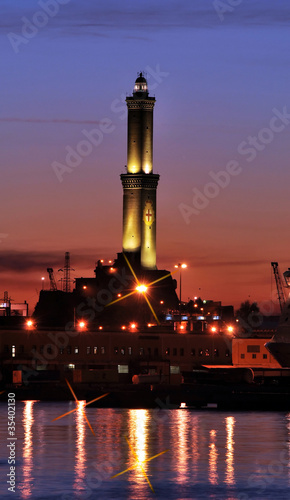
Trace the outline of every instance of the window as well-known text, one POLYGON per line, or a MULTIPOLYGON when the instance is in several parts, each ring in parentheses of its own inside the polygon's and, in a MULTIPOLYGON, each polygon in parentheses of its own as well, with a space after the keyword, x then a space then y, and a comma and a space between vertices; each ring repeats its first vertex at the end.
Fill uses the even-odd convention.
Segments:
POLYGON ((243 352, 241 355, 241 359, 245 359, 245 354, 243 352))
POLYGON ((121 355, 125 355, 125 347, 123 347, 120 349, 121 355))
POLYGON ((77 346, 75 346, 74 351, 75 354, 79 354, 79 347, 77 346))
POLYGON ((179 374, 180 372, 180 370, 179 366, 175 366, 171 365, 170 368, 170 374, 179 374))
POLYGON ((203 349, 199 349, 199 356, 202 356, 203 354, 203 349))
POLYGON ((91 354, 91 347, 89 346, 87 346, 86 353, 87 351, 87 355, 91 354))
POLYGON ((117 355, 118 353, 118 347, 114 347, 114 354, 117 355))
POLYGON ((230 356, 230 351, 228 348, 225 352, 225 356, 228 357, 230 356))
POLYGON ((208 356, 210 355, 209 350, 210 349, 205 349, 205 355, 208 356))
POLYGON ((128 347, 128 354, 131 355, 132 355, 132 348, 130 347, 128 347))
POLYGON ((129 369, 128 365, 118 365, 118 373, 128 374, 129 373, 129 369))
POLYGON ((64 348, 60 348, 60 350, 59 351, 62 356, 64 353, 64 348))
POLYGON ((173 355, 176 356, 177 354, 177 348, 173 348, 173 355))
POLYGON ((8 345, 4 345, 4 353, 9 353, 9 346, 8 345))
POLYGON ((144 352, 144 348, 142 347, 140 347, 139 352, 140 356, 143 356, 144 352))
POLYGON ((12 357, 15 357, 16 351, 16 346, 14 345, 12 345, 11 349, 11 353, 12 357))
POLYGON ((195 356, 196 355, 196 351, 195 348, 192 348, 191 351, 191 356, 195 356))
POLYGON ((94 347, 93 350, 94 355, 96 355, 98 351, 98 347, 94 347))
POLYGON ((247 348, 247 352, 250 353, 259 353, 260 351, 260 346, 258 345, 248 345, 247 348))
POLYGON ((69 364, 68 367, 68 369, 75 369, 75 364, 69 364))
POLYGON ((104 355, 105 353, 105 348, 103 345, 101 348, 101 354, 104 355))
POLYGON ((47 347, 47 354, 52 354, 52 347, 53 346, 49 345, 47 347))
POLYGON ((180 348, 180 356, 184 356, 184 348, 180 348))
POLYGON ((216 347, 214 350, 214 357, 219 357, 219 351, 216 347))
POLYGON ((166 348, 165 354, 168 355, 170 355, 170 348, 168 348, 170 347, 166 348))
POLYGON ((44 349, 44 345, 41 345, 40 348, 40 353, 42 354, 44 349))
POLYGON ((71 354, 71 346, 68 346, 67 349, 67 354, 71 354))
POLYGON ((154 356, 158 356, 158 348, 154 348, 154 356))
POLYGON ((25 353, 24 352, 24 345, 20 345, 18 349, 18 352, 21 354, 25 353))
POLYGON ((267 357, 267 354, 263 354, 263 359, 267 359, 268 355, 267 357))
POLYGON ((256 359, 256 354, 252 354, 252 359, 256 359))
POLYGON ((148 355, 151 356, 151 349, 149 346, 148 351, 148 355))

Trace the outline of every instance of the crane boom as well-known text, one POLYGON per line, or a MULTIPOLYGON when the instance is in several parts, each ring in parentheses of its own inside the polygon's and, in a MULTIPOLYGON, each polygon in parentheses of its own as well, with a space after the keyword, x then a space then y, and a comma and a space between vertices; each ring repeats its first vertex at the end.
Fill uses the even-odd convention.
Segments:
POLYGON ((273 268, 274 275, 276 283, 278 298, 280 306, 281 311, 282 313, 283 308, 285 305, 286 299, 285 301, 285 296, 282 284, 281 276, 280 275, 278 262, 271 262, 271 264, 273 268))
POLYGON ((54 276, 53 272, 53 268, 47 268, 47 271, 49 275, 50 285, 50 291, 57 291, 57 287, 54 276))

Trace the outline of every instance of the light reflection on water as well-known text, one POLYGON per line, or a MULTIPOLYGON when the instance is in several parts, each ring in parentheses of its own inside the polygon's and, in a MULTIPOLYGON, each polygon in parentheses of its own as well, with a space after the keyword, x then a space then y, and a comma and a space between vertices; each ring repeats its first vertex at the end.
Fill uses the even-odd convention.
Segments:
POLYGON ((225 418, 226 424, 227 437, 226 448, 227 452, 226 453, 226 477, 225 482, 230 485, 235 484, 234 473, 234 432, 235 418, 231 416, 225 418))
POLYGON ((31 498, 32 489, 33 481, 33 438, 32 429, 34 422, 33 411, 34 401, 26 401, 24 404, 22 421, 24 430, 23 453, 23 480, 21 486, 22 499, 27 499, 31 498))
POLYGON ((77 432, 76 441, 75 464, 75 476, 74 485, 73 489, 77 492, 81 490, 83 482, 85 478, 86 447, 85 444, 85 427, 87 424, 85 419, 84 410, 86 403, 85 401, 79 401, 78 404, 77 410, 75 413, 76 417, 76 434, 77 432))
MULTIPOLYGON (((143 500, 147 498, 185 499, 238 500, 249 500, 254 498, 287 500, 290 496, 290 414, 276 413, 231 413, 181 410, 161 410, 157 416, 154 410, 122 410, 85 408, 85 403, 46 403, 28 401, 16 404, 17 448, 17 474, 18 492, 12 497, 18 500, 58 498, 64 500, 68 498, 86 500, 91 498, 143 500), (53 418, 75 408, 75 413, 53 423, 53 418), (138 462, 143 462, 142 466, 154 488, 155 496, 151 491, 138 462), (150 460, 149 458, 168 448, 169 452, 150 460), (96 435, 92 434, 86 422, 84 411, 96 435), (131 467, 129 471, 114 479, 110 477, 131 467), (128 445, 125 436, 127 436, 133 450, 128 445)), ((7 473, 7 451, 4 438, 1 442, 0 462, 3 475, 7 473)), ((0 421, 1 436, 7 435, 6 420, 7 405, 0 404, 0 421)), ((3 481, 0 486, 0 499, 11 498, 3 481)))

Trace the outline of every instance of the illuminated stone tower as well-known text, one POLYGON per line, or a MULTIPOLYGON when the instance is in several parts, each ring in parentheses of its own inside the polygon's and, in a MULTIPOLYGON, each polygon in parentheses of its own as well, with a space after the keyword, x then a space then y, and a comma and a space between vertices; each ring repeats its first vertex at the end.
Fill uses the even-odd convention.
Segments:
POLYGON ((123 187, 123 250, 132 262, 140 264, 142 269, 156 270, 156 193, 159 175, 153 173, 153 111, 155 103, 155 97, 149 97, 147 81, 141 72, 135 83, 133 95, 126 98, 128 110, 128 144, 127 173, 120 175, 123 187))

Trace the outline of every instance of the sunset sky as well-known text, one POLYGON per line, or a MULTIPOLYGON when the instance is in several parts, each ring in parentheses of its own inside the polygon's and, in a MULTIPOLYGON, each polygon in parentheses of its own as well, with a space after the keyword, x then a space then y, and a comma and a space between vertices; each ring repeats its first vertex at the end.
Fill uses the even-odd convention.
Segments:
POLYGON ((0 298, 6 289, 15 301, 27 300, 32 308, 36 302, 41 282, 48 266, 56 270, 63 265, 64 251, 70 251, 74 277, 92 276, 95 263, 99 258, 112 259, 121 248, 122 208, 122 188, 119 176, 126 166, 126 92, 131 94, 138 71, 146 71, 151 94, 156 96, 154 123, 154 172, 161 175, 158 189, 157 250, 158 267, 173 270, 176 263, 185 262, 189 265, 183 276, 183 299, 197 295, 235 305, 248 298, 259 301, 265 310, 275 293, 270 262, 277 259, 283 272, 290 264, 289 199, 290 115, 290 8, 286 0, 245 0, 233 8, 227 0, 218 3, 228 7, 217 13, 217 3, 210 0, 166 0, 140 2, 129 0, 42 0, 1 0, 1 59, 2 63, 0 124, 1 144, 0 298), (52 166, 56 162, 64 164, 68 149, 76 151, 87 134, 103 126, 107 124, 105 132, 99 133, 99 144, 74 167, 58 176, 52 166), (203 199, 203 205, 196 205, 198 190, 211 196, 203 199), (227 168, 233 172, 219 176, 220 188, 212 178, 227 168), (54 15, 43 13, 49 2, 54 15))

